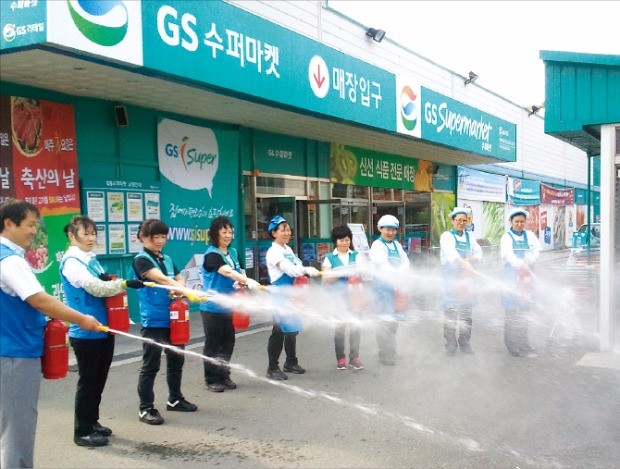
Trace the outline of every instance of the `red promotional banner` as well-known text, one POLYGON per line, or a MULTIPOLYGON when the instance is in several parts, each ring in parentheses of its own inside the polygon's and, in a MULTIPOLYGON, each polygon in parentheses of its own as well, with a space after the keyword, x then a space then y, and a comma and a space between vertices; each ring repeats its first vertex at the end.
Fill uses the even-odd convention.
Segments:
POLYGON ((37 226, 37 232, 26 251, 25 258, 48 293, 62 300, 62 289, 59 277, 59 260, 66 248, 67 240, 62 231, 72 216, 80 212, 76 139, 74 111, 71 105, 23 97, 0 96, 0 205, 12 197, 32 203, 38 207, 42 216, 37 226))
POLYGON ((566 189, 560 189, 551 187, 544 184, 540 184, 541 196, 541 204, 563 205, 562 206, 574 204, 574 188, 566 189))
POLYGON ((13 197, 33 203, 39 207, 43 215, 56 215, 79 212, 80 208, 78 185, 77 156, 75 124, 73 106, 29 98, 0 96, 0 105, 3 117, 0 129, 0 147, 2 163, 0 167, 0 182, 2 189, 1 201, 13 197), (10 115, 10 121, 5 117, 10 115))

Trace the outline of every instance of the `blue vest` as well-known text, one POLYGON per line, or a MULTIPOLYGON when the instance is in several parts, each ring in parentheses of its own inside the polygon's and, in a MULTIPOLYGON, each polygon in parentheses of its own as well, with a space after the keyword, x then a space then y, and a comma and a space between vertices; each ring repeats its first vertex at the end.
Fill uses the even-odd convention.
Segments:
MULTIPOLYGON (((213 290, 222 294, 229 294, 234 292, 234 280, 219 273, 217 271, 209 272, 204 269, 204 264, 201 268, 204 290, 213 290)), ((229 256, 224 255, 219 249, 212 245, 210 245, 204 256, 214 252, 220 255, 226 264, 236 272, 241 273, 241 269, 237 251, 233 248, 228 248, 229 256)), ((231 310, 222 307, 210 301, 200 303, 200 311, 223 314, 227 313, 231 313, 231 310)))
MULTIPOLYGON (((464 259, 470 257, 472 253, 472 249, 469 236, 469 232, 464 231, 465 241, 462 241, 457 238, 457 232, 454 230, 450 230, 450 232, 453 236, 455 240, 455 247, 460 257, 464 259)), ((461 269, 461 266, 455 262, 453 263, 447 263, 443 265, 443 270, 445 278, 457 276, 461 269)))
MULTIPOLYGON (((502 295, 502 304, 505 309, 514 309, 518 308, 526 309, 532 306, 534 301, 534 295, 526 298, 516 294, 518 281, 518 269, 515 268, 507 262, 504 265, 504 280, 507 285, 515 290, 510 292, 507 288, 502 295)), ((515 256, 520 259, 524 259, 526 254, 530 249, 529 243, 527 239, 527 234, 525 230, 522 230, 523 240, 516 239, 512 234, 519 235, 511 228, 508 233, 512 240, 512 246, 515 256)))
MULTIPOLYGON (((272 285, 281 286, 287 286, 285 285, 293 286, 295 278, 288 275, 284 273, 282 276, 275 281, 271 281, 272 285)), ((294 264, 298 263, 297 262, 297 258, 292 254, 285 252, 283 257, 294 264)))
MULTIPOLYGON (((43 334, 46 320, 44 315, 18 296, 10 296, 0 289, 0 308, 1 312, 0 329, 0 356, 19 358, 37 358, 43 356, 43 334)), ((0 247, 0 261, 12 255, 18 255, 10 248, 2 243, 0 247)))
MULTIPOLYGON (((104 327, 108 325, 107 311, 105 305, 105 299, 93 296, 84 289, 73 286, 62 273, 65 263, 69 259, 74 259, 84 265, 93 276, 97 277, 104 272, 103 268, 95 258, 92 258, 88 265, 77 257, 67 256, 62 259, 60 265, 60 274, 67 305, 72 308, 85 314, 93 315, 104 327)), ((81 339, 104 339, 109 335, 104 332, 85 331, 76 324, 72 323, 69 329, 69 337, 81 339)))
MULTIPOLYGON (((333 252, 326 255, 327 259, 330 261, 332 268, 343 267, 344 265, 340 259, 339 255, 335 254, 333 252)), ((349 265, 355 264, 358 251, 351 251, 348 256, 349 260, 349 265)), ((339 277, 335 283, 348 283, 348 277, 339 277)))
MULTIPOLYGON (((153 287, 148 287, 137 290, 139 302, 142 327, 159 328, 170 328, 170 305, 172 301, 168 296, 169 292, 164 289, 153 287)), ((164 254, 164 266, 167 272, 163 272, 167 277, 174 278, 174 266, 170 257, 164 254)), ((145 258, 151 261, 156 269, 161 270, 156 259, 143 250, 133 259, 141 258, 145 258)), ((137 277, 134 271, 134 276, 137 277)))
MULTIPOLYGON (((444 280, 442 288, 442 296, 441 303, 444 308, 471 308, 473 305, 473 296, 459 297, 459 290, 465 289, 470 292, 473 287, 471 280, 466 280, 460 277, 462 269, 459 263, 454 262, 443 264, 443 270, 444 280)), ((453 236, 455 240, 455 247, 460 257, 466 259, 472 255, 472 249, 469 236, 469 232, 464 231, 465 241, 457 239, 457 231, 453 229, 449 231, 453 236)))
POLYGON ((524 259, 525 255, 530 249, 529 243, 527 238, 527 234, 525 230, 522 230, 523 240, 519 240, 514 237, 513 233, 519 235, 511 229, 508 233, 512 240, 512 245, 514 253, 519 259, 524 259))
POLYGON ((381 236, 380 240, 386 247, 388 254, 388 262, 392 267, 397 268, 401 265, 402 261, 399 251, 394 240, 390 244, 395 248, 390 250, 390 246, 381 236))

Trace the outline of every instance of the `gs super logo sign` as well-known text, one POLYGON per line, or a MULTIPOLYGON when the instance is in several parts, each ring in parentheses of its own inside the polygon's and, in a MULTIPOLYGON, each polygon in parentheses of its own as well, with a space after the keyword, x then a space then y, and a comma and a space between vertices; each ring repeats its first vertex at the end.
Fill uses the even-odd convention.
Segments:
POLYGON ((160 170, 163 175, 176 184, 182 187, 195 190, 206 189, 211 193, 213 185, 213 179, 218 170, 219 156, 218 144, 214 132, 210 129, 185 124, 168 119, 163 119, 158 126, 158 141, 160 170))
POLYGON ((202 170, 204 164, 213 165, 216 158, 216 154, 207 152, 205 153, 188 144, 190 139, 187 135, 182 138, 182 143, 180 147, 171 143, 166 144, 165 151, 168 157, 176 158, 180 157, 186 170, 193 164, 198 164, 202 170))

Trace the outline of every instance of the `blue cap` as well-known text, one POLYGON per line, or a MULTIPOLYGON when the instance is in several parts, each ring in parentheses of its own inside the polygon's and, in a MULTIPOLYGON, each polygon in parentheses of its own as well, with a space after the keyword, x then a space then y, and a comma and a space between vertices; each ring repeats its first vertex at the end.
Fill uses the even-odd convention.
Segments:
POLYGON ((286 223, 287 221, 282 216, 278 215, 277 215, 271 219, 268 228, 268 233, 270 233, 277 229, 278 226, 282 223, 286 223))

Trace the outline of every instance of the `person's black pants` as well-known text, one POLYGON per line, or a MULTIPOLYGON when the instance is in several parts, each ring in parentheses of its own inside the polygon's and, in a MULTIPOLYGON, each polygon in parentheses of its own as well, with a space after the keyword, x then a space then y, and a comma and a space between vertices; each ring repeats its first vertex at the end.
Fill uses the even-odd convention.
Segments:
POLYGON ((527 352, 529 348, 528 337, 528 311, 519 308, 515 309, 505 309, 505 316, 504 339, 507 350, 512 354, 519 354, 527 352))
POLYGON ((396 338, 398 327, 398 322, 394 320, 379 320, 376 325, 376 338, 378 346, 380 360, 394 360, 396 357, 396 338))
POLYGON ((83 339, 70 337, 70 343, 74 351, 78 366, 79 375, 75 399, 74 424, 74 437, 85 436, 93 432, 92 427, 99 419, 99 407, 114 353, 115 337, 110 335, 102 339, 83 339))
MULTIPOLYGON (((155 378, 160 368, 162 347, 145 342, 143 345, 143 363, 139 374, 138 387, 138 392, 140 400, 140 411, 154 407, 154 390, 153 392, 155 378)), ((168 400, 171 404, 184 397, 181 391, 182 370, 184 362, 184 355, 168 349, 163 349, 166 355, 167 367, 166 374, 169 393, 168 400)), ((142 336, 163 344, 170 344, 170 329, 166 328, 141 328, 142 336)), ((181 349, 186 348, 183 346, 175 346, 181 349)))
POLYGON ((472 308, 446 308, 444 311, 444 337, 446 341, 445 348, 450 351, 455 351, 459 346, 464 347, 468 346, 471 338, 472 320, 472 308))
MULTIPOLYGON (((205 335, 205 342, 203 350, 203 354, 208 357, 215 358, 224 362, 228 363, 231 359, 235 343, 235 332, 232 320, 232 313, 221 313, 201 312, 203 327, 205 335)), ((206 384, 211 384, 220 383, 224 380, 230 378, 230 368, 227 366, 219 366, 204 360, 204 375, 206 384)))
POLYGON ((296 354, 296 338, 299 332, 284 333, 277 322, 274 319, 272 333, 269 338, 268 345, 269 370, 273 370, 278 368, 279 358, 283 348, 285 349, 286 357, 285 365, 295 365, 299 363, 296 354))
MULTIPOLYGON (((352 360, 359 357, 359 348, 360 344, 361 328, 353 325, 349 325, 349 359, 352 360)), ((338 360, 346 357, 344 350, 345 348, 345 335, 347 327, 347 324, 343 324, 336 327, 334 337, 335 353, 338 360)))

